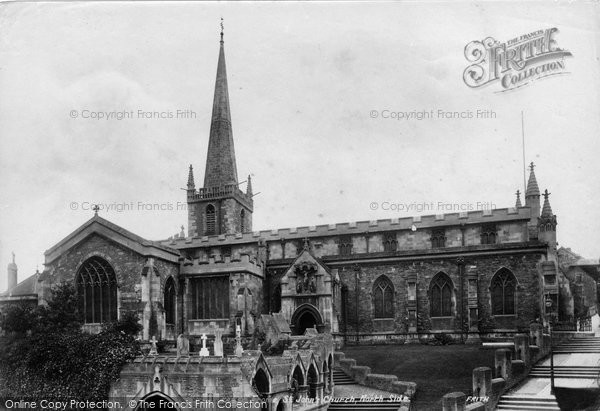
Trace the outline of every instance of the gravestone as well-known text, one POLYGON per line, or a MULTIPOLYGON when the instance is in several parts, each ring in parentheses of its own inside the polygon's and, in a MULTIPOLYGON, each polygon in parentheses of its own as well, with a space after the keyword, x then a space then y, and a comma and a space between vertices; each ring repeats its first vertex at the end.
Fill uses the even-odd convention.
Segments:
POLYGON ((157 346, 157 341, 155 336, 154 335, 150 341, 151 345, 151 346, 149 354, 151 356, 156 356, 158 355, 157 346))
POLYGON ((203 333, 200 339, 201 339, 202 343, 202 347, 199 354, 202 358, 203 357, 209 356, 209 352, 206 346, 206 341, 207 339, 206 334, 203 333))
POLYGON ((235 356, 240 357, 241 357, 243 352, 243 348, 241 344, 241 327, 238 325, 236 325, 236 339, 235 356))
POLYGON ((185 356, 189 356, 189 339, 187 338, 182 334, 180 334, 177 339, 177 357, 185 356))
POLYGON ((224 353, 223 351, 222 330, 216 328, 213 332, 214 337, 215 335, 214 347, 214 351, 213 355, 219 357, 223 357, 224 353))

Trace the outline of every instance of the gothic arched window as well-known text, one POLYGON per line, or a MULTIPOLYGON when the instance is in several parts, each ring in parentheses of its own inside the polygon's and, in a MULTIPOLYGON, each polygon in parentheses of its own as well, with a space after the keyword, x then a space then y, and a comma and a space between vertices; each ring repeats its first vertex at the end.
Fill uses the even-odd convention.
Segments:
POLYGON ((496 244, 497 240, 497 227, 493 224, 488 224, 490 225, 485 225, 482 227, 481 238, 481 244, 496 244))
POLYGON ((515 314, 515 302, 516 280, 512 272, 506 268, 502 268, 496 273, 492 279, 490 289, 492 305, 492 315, 511 315, 515 314))
POLYGON ((392 252, 397 250, 397 243, 396 236, 394 235, 391 235, 387 236, 384 242, 384 251, 388 252, 392 252))
POLYGON ((165 320, 167 324, 175 324, 176 318, 176 293, 174 280, 171 276, 166 282, 164 290, 164 302, 165 316, 165 320))
POLYGON ((431 236, 432 248, 441 248, 446 247, 446 240, 445 231, 444 229, 440 229, 438 230, 433 230, 431 236))
POLYGON ((207 235, 211 235, 216 234, 216 212, 215 207, 211 204, 209 204, 206 208, 206 214, 205 212, 206 222, 206 233, 207 235))
POLYGON ((79 310, 85 323, 97 323, 108 322, 117 320, 117 284, 115 272, 111 265, 104 259, 97 256, 93 256, 84 262, 79 269, 76 277, 77 291, 79 299, 79 310))
POLYGON ((432 279, 430 287, 430 317, 437 317, 452 316, 452 306, 453 284, 450 278, 444 273, 440 272, 432 279))
POLYGON ((380 276, 375 282, 373 286, 374 314, 374 318, 394 318, 394 287, 390 280, 384 276, 380 276))

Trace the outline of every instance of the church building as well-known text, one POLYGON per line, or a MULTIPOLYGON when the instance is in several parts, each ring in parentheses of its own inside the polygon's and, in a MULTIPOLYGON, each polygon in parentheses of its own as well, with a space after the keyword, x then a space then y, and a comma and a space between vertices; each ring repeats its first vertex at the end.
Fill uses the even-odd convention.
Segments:
POLYGON ((150 241, 112 223, 96 213, 92 218, 45 252, 44 270, 16 285, 16 264, 11 268, 15 279, 0 297, 0 305, 21 298, 43 304, 49 297, 52 286, 65 281, 76 285, 86 330, 98 332, 102 323, 118 319, 128 312, 137 312, 143 324, 142 340, 174 341, 180 333, 193 338, 218 327, 224 335, 234 335, 238 324, 245 335, 253 334, 262 314, 281 313, 294 334, 303 334, 308 327, 330 332, 338 342, 420 340, 442 332, 464 342, 493 334, 511 334, 529 329, 529 323, 559 313, 560 292, 556 234, 557 219, 551 208, 547 190, 541 193, 532 163, 523 204, 518 191, 515 205, 498 209, 255 231, 253 227, 253 181, 240 182, 236 163, 223 40, 221 36, 207 156, 201 187, 190 164, 187 179, 188 230, 163 241, 150 241))

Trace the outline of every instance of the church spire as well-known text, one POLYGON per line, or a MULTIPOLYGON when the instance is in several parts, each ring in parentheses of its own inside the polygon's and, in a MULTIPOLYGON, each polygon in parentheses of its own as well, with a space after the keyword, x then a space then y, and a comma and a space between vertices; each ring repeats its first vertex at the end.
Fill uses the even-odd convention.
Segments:
POLYGON ((549 202, 549 198, 550 192, 549 194, 547 188, 543 194, 544 198, 544 203, 542 208, 541 217, 552 217, 553 213, 549 202))
POLYGON ((209 140, 204 182, 204 187, 207 188, 238 183, 237 171, 232 130, 225 60, 223 34, 223 26, 221 20, 221 37, 214 96, 209 140))

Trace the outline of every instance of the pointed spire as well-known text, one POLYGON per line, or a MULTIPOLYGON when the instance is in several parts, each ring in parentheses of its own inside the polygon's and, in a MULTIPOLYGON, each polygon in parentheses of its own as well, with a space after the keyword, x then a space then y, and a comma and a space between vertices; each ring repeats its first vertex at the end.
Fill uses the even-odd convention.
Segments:
POLYGON ((538 196, 541 194, 540 193, 536 177, 534 172, 534 168, 535 166, 533 162, 531 162, 530 167, 530 172, 529 179, 527 184, 526 193, 526 197, 534 196, 538 196))
POLYGON ((546 188, 543 195, 544 197, 544 203, 542 208, 541 217, 549 217, 553 216, 553 214, 549 201, 549 196, 551 193, 550 194, 546 188))
POLYGON ((222 21, 221 23, 221 37, 214 96, 209 140, 204 182, 204 187, 206 188, 238 183, 237 171, 231 122, 226 69, 224 50, 223 32, 222 21))
POLYGON ((251 175, 248 175, 247 182, 246 194, 249 196, 252 196, 253 192, 251 177, 251 175))
POLYGON ((521 199, 520 198, 520 190, 517 190, 516 193, 516 202, 515 207, 517 208, 522 207, 521 199))
POLYGON ((193 173, 193 167, 190 163, 189 167, 188 180, 187 185, 187 189, 190 190, 195 190, 195 185, 193 173))

